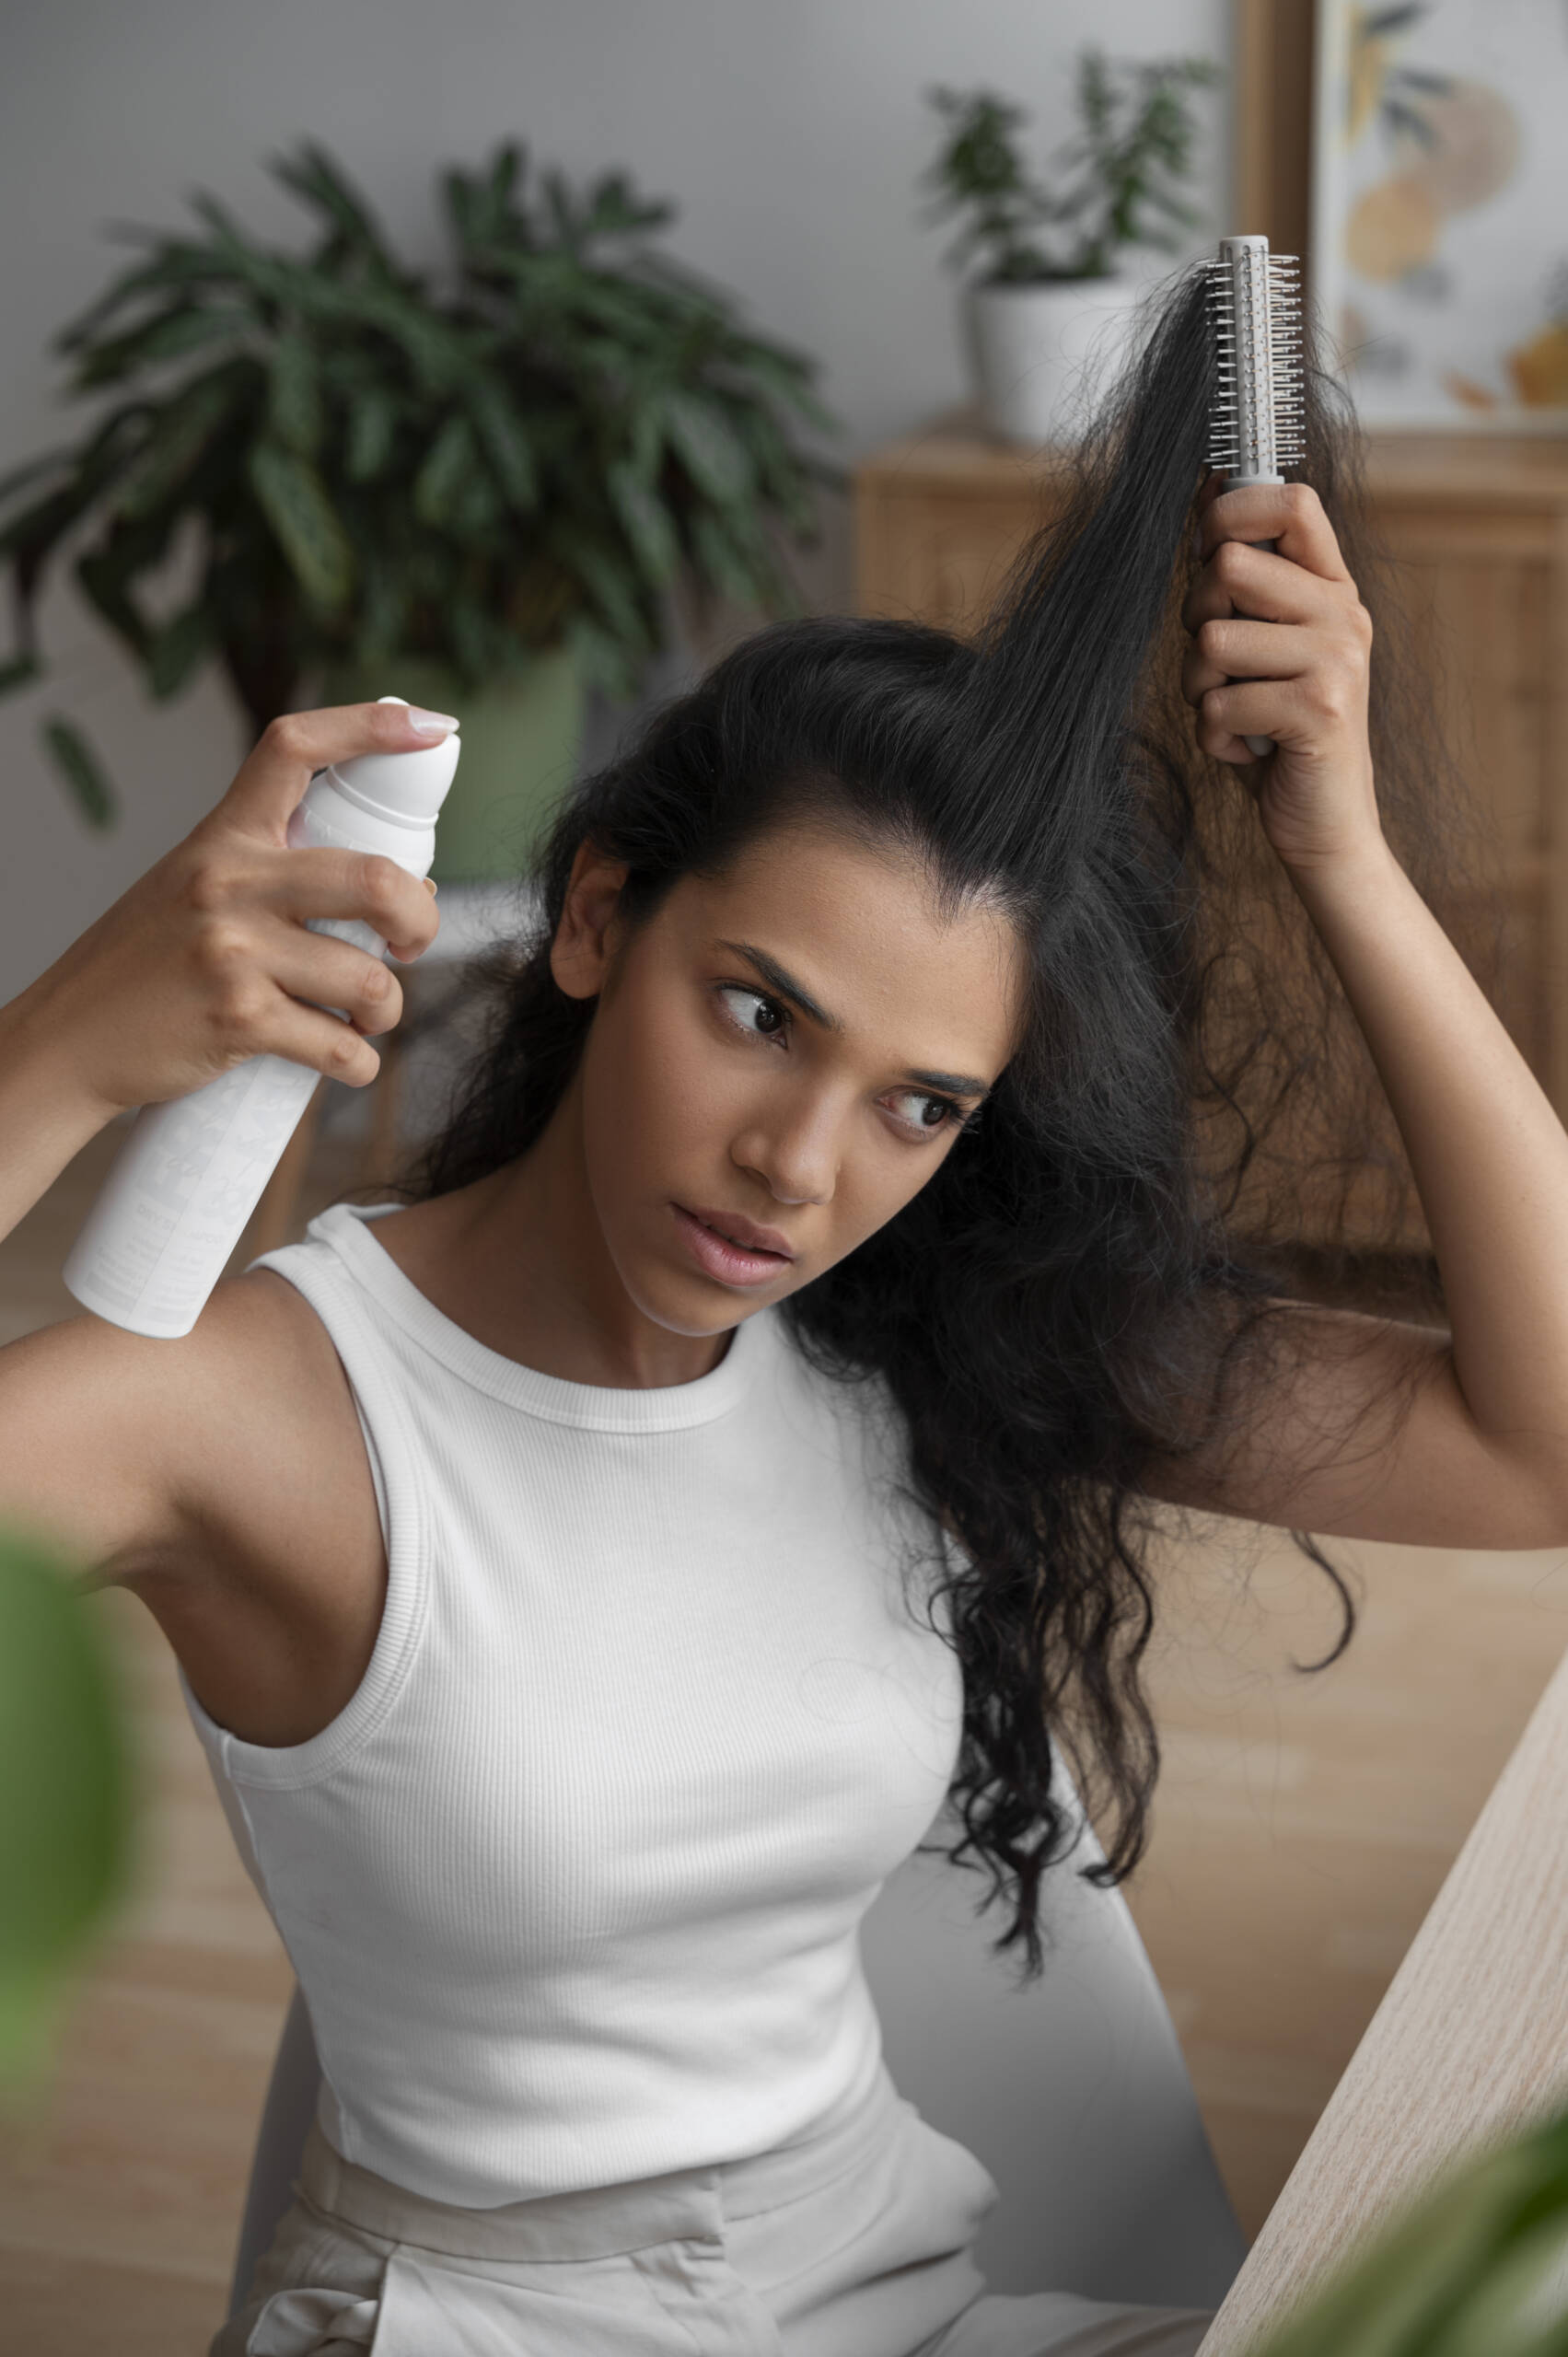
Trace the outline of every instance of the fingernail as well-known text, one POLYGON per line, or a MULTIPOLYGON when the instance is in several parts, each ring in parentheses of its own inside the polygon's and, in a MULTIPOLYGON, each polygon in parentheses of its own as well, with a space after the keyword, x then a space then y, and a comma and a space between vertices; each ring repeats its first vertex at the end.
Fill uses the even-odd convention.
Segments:
POLYGON ((436 895, 438 888, 437 885, 433 878, 426 877, 424 880, 426 888, 432 895, 436 895))
POLYGON ((417 707, 410 707, 406 716, 411 726, 419 734, 435 737, 443 737, 459 726, 457 716, 436 713, 417 707))

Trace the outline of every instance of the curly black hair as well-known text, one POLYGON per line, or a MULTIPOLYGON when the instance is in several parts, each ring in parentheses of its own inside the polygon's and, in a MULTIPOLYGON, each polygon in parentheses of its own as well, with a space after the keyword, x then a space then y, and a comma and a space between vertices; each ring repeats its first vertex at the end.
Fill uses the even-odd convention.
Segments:
MULTIPOLYGON (((489 960, 485 1033, 448 1114, 393 1190, 419 1201, 470 1183, 529 1151, 572 1078, 595 1008, 557 987, 548 959, 577 846, 588 836, 628 869, 620 907, 637 924, 684 875, 718 872, 742 847, 806 811, 923 857, 947 910, 978 894, 1005 909, 1028 950, 1029 1002, 1023 1039, 981 1114, 916 1196, 877 1234, 780 1305, 796 1343, 826 1376, 886 1384, 908 1424, 907 1481, 930 1520, 965 1688, 965 1722, 951 1799, 965 1828, 947 1856, 981 1862, 1013 1913, 995 1950, 1023 1943, 1025 1980, 1041 1970, 1040 1876, 1074 1845, 1075 1817, 1051 1771, 1060 1745, 1105 1844, 1092 1879, 1119 1882, 1142 1855, 1160 1755, 1139 1674, 1155 1618, 1149 1549, 1172 1519, 1140 1485, 1154 1461, 1241 1442, 1288 1370, 1299 1321, 1280 1315, 1288 1297, 1343 1298, 1382 1269, 1414 1271, 1405 1311, 1442 1322, 1441 1284, 1402 1145, 1358 1026, 1237 773, 1201 754, 1179 686, 1182 600, 1194 571, 1193 505, 1202 481, 1213 370, 1201 277, 1179 271, 1144 299, 1132 356, 1057 470, 1051 513, 974 641, 908 621, 827 617, 780 624, 745 640, 558 807, 528 865, 542 912, 489 960)), ((1503 942, 1482 921, 1489 836, 1435 729, 1420 661, 1365 509, 1361 441, 1347 395, 1318 361, 1307 321, 1304 462, 1376 627, 1370 726, 1381 817, 1390 845, 1490 992, 1503 942)), ((1327 1436, 1331 1449, 1379 1447, 1409 1400, 1390 1399, 1388 1417, 1327 1436)), ((1350 1587, 1307 1532, 1290 1534, 1339 1589, 1342 1652, 1355 1621, 1350 1587)))

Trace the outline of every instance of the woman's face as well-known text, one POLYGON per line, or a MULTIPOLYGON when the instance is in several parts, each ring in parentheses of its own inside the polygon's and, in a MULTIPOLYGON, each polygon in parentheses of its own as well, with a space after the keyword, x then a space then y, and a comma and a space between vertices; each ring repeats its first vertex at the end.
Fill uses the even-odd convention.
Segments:
POLYGON ((822 822, 801 823, 756 842, 718 878, 682 877, 645 924, 629 930, 614 914, 623 867, 582 846, 552 956, 557 982, 573 996, 598 995, 577 1079, 587 1185, 610 1259, 633 1303, 656 1323, 682 1335, 715 1334, 812 1281, 892 1217, 935 1172, 1011 1054, 1023 983, 1023 952, 1005 920, 981 906, 939 923, 923 865, 894 850, 871 850, 822 822), (741 1237, 739 1248, 714 1232, 727 1226, 741 1237))

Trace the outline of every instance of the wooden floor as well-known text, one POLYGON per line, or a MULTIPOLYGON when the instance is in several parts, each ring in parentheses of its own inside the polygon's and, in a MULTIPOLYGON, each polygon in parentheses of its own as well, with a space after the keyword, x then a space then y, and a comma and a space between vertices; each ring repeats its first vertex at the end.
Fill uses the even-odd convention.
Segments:
MULTIPOLYGON (((1568 1640, 1568 1557, 1335 1546, 1364 1590, 1363 1625, 1347 1658, 1319 1678, 1296 1677, 1290 1663, 1322 1651, 1335 1625, 1327 1583, 1279 1537, 1230 1526, 1221 1545, 1172 1552, 1163 1570, 1164 1623, 1152 1678, 1167 1757, 1151 1857, 1129 1894, 1179 2028, 1223 2171, 1249 2233, 1265 2214, 1568 1640)), ((157 1630, 132 1598, 106 1595, 92 1605, 113 1628, 145 1736, 150 1786, 139 1898, 84 1985, 46 2109, 20 2127, 8 2121, 0 2165, 0 2352, 14 2357, 199 2357, 221 2313, 250 2142, 290 1977, 270 1925, 237 1861, 157 1630)), ((74 1311, 56 1272, 118 1138, 110 1132, 90 1146, 0 1250, 0 1341, 74 1311)), ((353 1148, 327 1135, 312 1166, 301 1213, 308 1215, 354 1182, 353 1148)))

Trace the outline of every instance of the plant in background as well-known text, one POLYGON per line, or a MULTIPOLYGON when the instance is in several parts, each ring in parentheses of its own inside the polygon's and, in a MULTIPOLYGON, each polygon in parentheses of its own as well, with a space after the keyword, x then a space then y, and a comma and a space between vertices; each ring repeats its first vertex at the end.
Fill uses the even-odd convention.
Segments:
POLYGON ((61 2008, 76 1970, 123 1892, 130 1856, 133 1782, 128 1725, 107 1648, 87 1612, 71 1567, 29 1535, 0 1528, 0 2095, 34 2091, 48 2063, 61 2008))
POLYGON ((1330 2274, 1284 2323, 1251 2345, 1251 2357, 1562 2357, 1568 2349, 1568 2112, 1459 2164, 1330 2274))
MULTIPOLYGON (((76 397, 119 389, 123 398, 75 446, 31 462, 0 483, 0 552, 14 588, 19 641, 0 691, 41 676, 35 607, 47 567, 67 540, 84 535, 75 578, 161 699, 176 695, 212 657, 221 663, 254 731, 292 702, 300 678, 342 665, 388 666, 401 656, 437 659, 475 690, 523 672, 540 651, 570 646, 591 679, 624 694, 664 642, 669 594, 678 586, 772 613, 796 604, 777 542, 814 537, 814 486, 834 475, 796 438, 833 424, 813 397, 814 363, 750 331, 728 298, 653 247, 674 212, 611 173, 578 192, 556 171, 531 181, 523 151, 508 143, 482 171, 442 176, 452 264, 439 288, 396 260, 367 208, 322 151, 308 145, 271 168, 318 219, 319 240, 303 257, 261 245, 208 196, 194 200, 202 237, 135 236, 153 250, 58 338, 76 397)), ((55 717, 45 737, 89 822, 108 823, 113 798, 81 733, 55 717)))
POLYGON ((1030 176, 1016 137, 1028 117, 1026 110, 988 92, 937 88, 928 95, 945 127, 944 144, 925 180, 937 192, 932 217, 958 216, 961 226, 947 257, 961 266, 977 261, 982 284, 1029 284, 1109 276, 1121 248, 1137 243, 1176 251, 1182 240, 1167 224, 1191 229, 1201 218, 1172 188, 1188 174, 1197 128, 1186 92, 1224 79, 1220 66, 1196 58, 1112 64, 1098 50, 1088 49, 1079 56, 1074 94, 1079 133, 1052 159, 1063 180, 1049 188, 1030 176), (1040 236, 1049 224, 1067 229, 1066 250, 1048 250, 1040 236))

